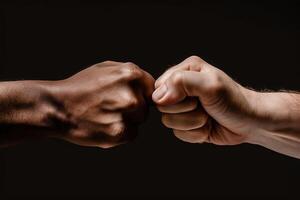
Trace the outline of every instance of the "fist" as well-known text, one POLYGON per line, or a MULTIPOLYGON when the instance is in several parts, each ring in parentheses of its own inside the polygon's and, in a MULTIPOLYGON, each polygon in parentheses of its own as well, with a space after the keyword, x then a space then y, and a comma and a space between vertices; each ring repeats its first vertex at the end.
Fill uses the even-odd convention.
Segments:
POLYGON ((144 120, 147 113, 147 103, 154 89, 154 80, 151 75, 141 69, 136 65, 132 63, 126 63, 107 61, 92 66, 82 71, 67 79, 57 82, 55 86, 56 96, 62 104, 61 108, 67 115, 68 122, 70 126, 69 130, 65 133, 60 135, 59 137, 76 144, 87 146, 95 146, 105 148, 112 147, 126 142, 136 137, 138 124, 144 120))
POLYGON ((255 113, 253 103, 249 100, 252 94, 250 90, 242 87, 223 72, 209 64, 197 56, 193 56, 188 58, 181 63, 167 70, 162 76, 158 78, 154 85, 156 89, 152 97, 158 108, 162 113, 162 121, 165 126, 173 129, 175 136, 184 141, 194 143, 200 143, 207 142, 222 145, 230 145, 239 144, 247 141, 247 139, 256 128, 257 123, 252 120, 255 113))

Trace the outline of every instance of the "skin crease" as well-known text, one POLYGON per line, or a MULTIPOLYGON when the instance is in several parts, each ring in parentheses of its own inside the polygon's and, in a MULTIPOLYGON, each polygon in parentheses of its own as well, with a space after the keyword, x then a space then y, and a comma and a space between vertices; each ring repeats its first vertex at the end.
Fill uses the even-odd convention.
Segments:
POLYGON ((28 140, 53 137, 66 140, 73 143, 85 146, 94 146, 104 148, 109 148, 126 142, 134 138, 137 133, 137 127, 145 118, 151 97, 162 114, 162 122, 174 132, 175 136, 184 141, 192 143, 200 143, 207 142, 219 145, 235 145, 243 143, 248 143, 260 145, 286 155, 300 158, 300 94, 288 92, 272 92, 264 93, 250 90, 238 84, 222 71, 213 66, 196 56, 192 56, 167 71, 155 81, 152 76, 132 63, 124 63, 108 61, 94 65, 64 80, 54 81, 16 81, 0 83, 0 146, 6 146, 28 140))
POLYGON ((126 142, 134 138, 137 134, 137 126, 145 119, 147 112, 147 105, 152 93, 154 89, 154 80, 151 75, 141 69, 133 63, 123 63, 110 61, 106 61, 92 66, 64 80, 56 81, 28 81, 6 82, 0 84, 1 98, 2 105, 6 104, 8 107, 0 106, 3 110, 0 119, 0 128, 4 129, 1 135, 1 146, 6 146, 10 144, 16 143, 24 139, 50 137, 54 137, 66 140, 73 143, 85 146, 94 146, 104 148, 112 147, 126 142))
POLYGON ((162 112, 162 121, 165 126, 172 129, 175 136, 183 141, 193 143, 201 143, 206 142, 218 145, 235 145, 243 143, 248 143, 257 144, 281 153, 298 158, 300 158, 300 95, 286 92, 263 93, 250 90, 238 84, 222 71, 209 64, 197 56, 192 56, 168 70, 156 80, 155 85, 156 89, 152 96, 153 101, 157 104, 157 108, 162 112))

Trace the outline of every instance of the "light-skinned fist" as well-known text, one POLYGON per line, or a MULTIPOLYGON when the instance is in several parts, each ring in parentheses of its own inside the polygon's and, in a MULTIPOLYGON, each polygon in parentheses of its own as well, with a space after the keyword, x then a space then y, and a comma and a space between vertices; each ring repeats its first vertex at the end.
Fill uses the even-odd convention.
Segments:
POLYGON ((207 142, 222 145, 233 145, 242 143, 248 140, 257 127, 257 121, 253 120, 259 117, 253 117, 256 113, 254 104, 251 100, 251 95, 255 95, 255 92, 247 89, 238 84, 222 71, 213 66, 196 56, 192 56, 177 65, 167 70, 164 74, 159 77, 155 83, 155 90, 152 96, 153 101, 157 104, 158 109, 162 112, 162 121, 165 126, 172 129, 176 137, 184 141, 194 143, 200 143, 207 142))

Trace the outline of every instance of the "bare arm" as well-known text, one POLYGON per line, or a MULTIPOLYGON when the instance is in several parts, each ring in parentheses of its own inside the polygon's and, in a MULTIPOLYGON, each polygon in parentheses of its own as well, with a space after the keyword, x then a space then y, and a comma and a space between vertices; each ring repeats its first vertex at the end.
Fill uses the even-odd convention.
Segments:
POLYGON ((258 124, 259 128, 257 132, 252 134, 252 135, 247 142, 260 145, 281 153, 295 157, 300 158, 300 94, 289 92, 282 92, 262 93, 250 91, 252 98, 248 98, 253 100, 253 104, 256 105, 256 113, 258 113, 258 124))
POLYGON ((5 146, 29 139, 38 139, 52 137, 56 137, 80 145, 107 148, 122 144, 134 138, 137 134, 137 126, 145 119, 147 112, 147 102, 153 91, 154 80, 151 75, 141 69, 133 63, 123 63, 110 61, 106 61, 92 66, 66 79, 58 81, 28 81, 0 82, 0 146, 5 146))
POLYGON ((153 94, 153 99, 157 104, 159 109, 162 113, 162 121, 168 127, 173 129, 175 136, 184 141, 194 143, 200 143, 207 142, 219 145, 235 145, 243 143, 257 144, 289 156, 300 158, 300 94, 285 92, 263 93, 250 90, 242 86, 233 80, 222 71, 213 66, 196 56, 193 56, 166 71, 155 83, 156 89, 153 94))
POLYGON ((14 81, 12 82, 1 82, 0 85, 0 146, 5 146, 19 142, 24 140, 39 139, 51 136, 58 132, 57 123, 60 119, 60 116, 63 115, 56 104, 50 91, 48 85, 51 82, 33 81, 14 81))

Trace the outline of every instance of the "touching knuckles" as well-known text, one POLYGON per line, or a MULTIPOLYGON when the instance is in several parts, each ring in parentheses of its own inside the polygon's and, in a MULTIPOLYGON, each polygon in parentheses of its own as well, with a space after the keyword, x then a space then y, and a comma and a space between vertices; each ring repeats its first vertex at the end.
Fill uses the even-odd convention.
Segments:
MULTIPOLYGON (((141 69, 135 64, 130 62, 122 63, 111 61, 107 61, 94 65, 89 72, 89 69, 76 75, 76 82, 78 85, 78 78, 85 87, 80 87, 80 91, 76 91, 73 100, 68 109, 76 122, 75 127, 76 133, 69 140, 89 146, 96 146, 104 148, 109 148, 123 143, 132 139, 136 136, 137 132, 136 128, 137 124, 144 120, 147 113, 147 93, 151 93, 153 101, 158 104, 157 107, 162 114, 161 122, 167 127, 173 129, 174 135, 178 138, 184 141, 194 143, 201 143, 209 140, 209 130, 206 126, 210 118, 207 112, 203 108, 202 94, 208 97, 222 96, 226 90, 222 73, 207 63, 197 56, 191 56, 176 66, 168 70, 160 77, 155 82, 151 75, 141 69), (156 90, 162 89, 165 85, 165 91, 162 99, 170 99, 165 103, 159 103, 154 100, 154 86, 156 90), (82 109, 76 112, 77 107, 82 109)), ((71 84, 74 84, 70 78, 71 84)))

